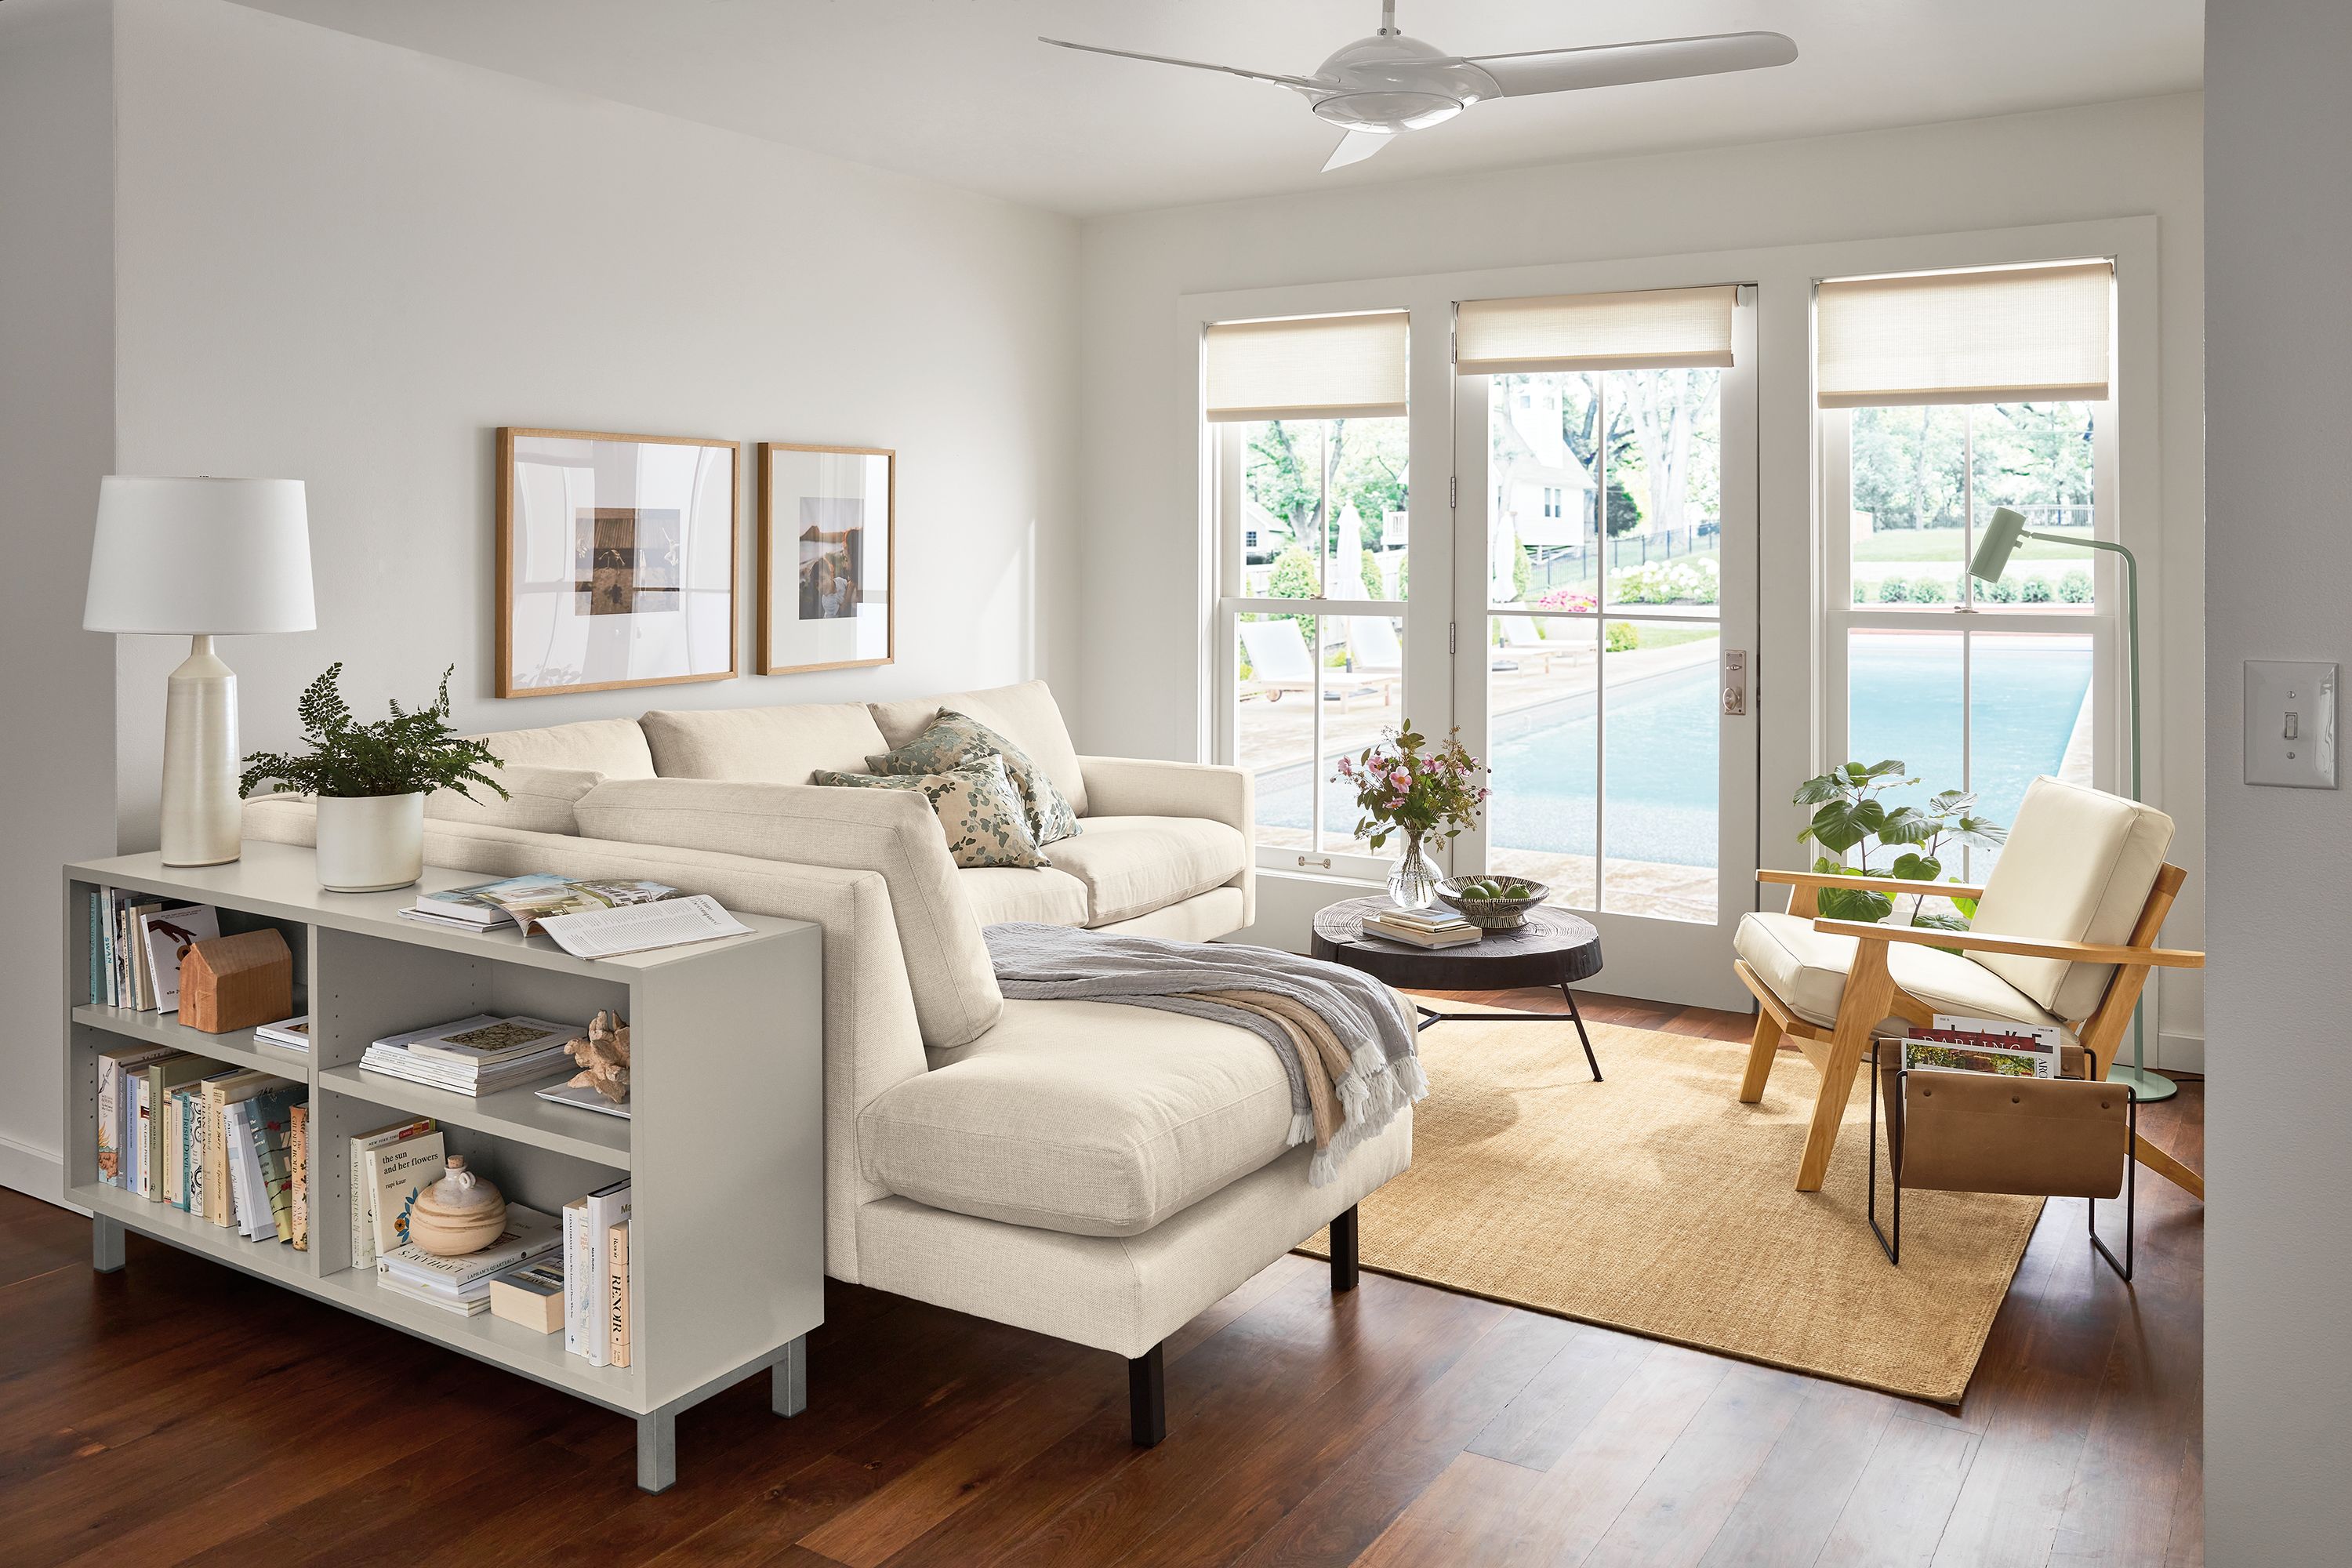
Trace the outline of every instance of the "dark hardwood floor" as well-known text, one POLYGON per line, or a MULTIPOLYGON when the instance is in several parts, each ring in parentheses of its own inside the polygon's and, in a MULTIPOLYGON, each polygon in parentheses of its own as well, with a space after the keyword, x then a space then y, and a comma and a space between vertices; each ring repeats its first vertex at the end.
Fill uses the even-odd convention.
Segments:
MULTIPOLYGON (((1151 1451, 1132 1449, 1118 1359, 859 1289, 828 1284, 826 1325, 812 1339, 807 1413, 778 1420, 757 1377, 679 1419, 677 1487, 657 1497, 634 1489, 633 1426, 622 1418, 135 1236, 123 1273, 92 1274, 86 1220, 0 1191, 0 1561, 14 1564, 558 1563, 1003 1564, 1008 1563, 2164 1564, 2200 1563, 2201 1208, 2143 1172, 2138 1281, 2127 1289, 2090 1254, 2079 1202, 2050 1204, 1961 1408, 1931 1407, 1365 1274, 1359 1290, 1334 1301, 1321 1264, 1290 1256, 1189 1324, 1168 1346, 1169 1439, 1151 1451)), ((1746 1017, 1588 996, 1590 1018, 1721 1038, 1746 1038, 1746 1017)), ((2194 1081, 2144 1119, 2149 1136, 2201 1167, 2202 1085, 2194 1081)), ((1542 993, 1462 997, 1541 1008, 1542 993)))

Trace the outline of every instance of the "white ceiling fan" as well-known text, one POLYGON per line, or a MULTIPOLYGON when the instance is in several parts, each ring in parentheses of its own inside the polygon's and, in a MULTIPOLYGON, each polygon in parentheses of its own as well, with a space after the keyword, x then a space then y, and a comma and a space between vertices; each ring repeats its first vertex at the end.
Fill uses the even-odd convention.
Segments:
POLYGON ((1395 0, 1383 0, 1378 34, 1351 42, 1330 56, 1313 76, 1285 75, 1043 37, 1039 41, 1075 50, 1213 71, 1286 87, 1306 96, 1314 113, 1348 132, 1323 168, 1328 171, 1370 158, 1401 132, 1433 126, 1485 100, 1729 72, 1788 64, 1799 57, 1795 42, 1780 33, 1753 31, 1486 56, 1454 56, 1401 33, 1395 26, 1395 0))

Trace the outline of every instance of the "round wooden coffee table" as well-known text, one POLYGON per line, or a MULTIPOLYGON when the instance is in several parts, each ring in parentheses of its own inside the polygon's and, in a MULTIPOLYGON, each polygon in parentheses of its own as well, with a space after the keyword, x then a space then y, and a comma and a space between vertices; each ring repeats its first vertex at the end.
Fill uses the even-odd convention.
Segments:
MULTIPOLYGON (((1531 910, 1524 925, 1511 931, 1485 932, 1478 941, 1445 949, 1424 949, 1363 931, 1362 920, 1391 905, 1384 896, 1368 896, 1337 903, 1319 911, 1314 921, 1312 957, 1360 970, 1402 989, 1465 991, 1557 985, 1562 992, 1595 1082, 1602 1079, 1571 984, 1598 973, 1602 965, 1598 932, 1588 921, 1546 906, 1531 910)), ((1416 1003, 1422 1029, 1446 1021, 1553 1021, 1557 1016, 1522 1013, 1446 1013, 1416 1003)))

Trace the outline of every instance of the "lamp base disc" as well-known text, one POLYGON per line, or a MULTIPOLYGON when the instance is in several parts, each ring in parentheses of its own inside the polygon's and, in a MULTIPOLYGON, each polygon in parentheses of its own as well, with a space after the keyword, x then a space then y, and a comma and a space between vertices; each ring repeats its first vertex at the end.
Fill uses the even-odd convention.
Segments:
POLYGON ((2126 1063, 2118 1062, 2112 1067, 2106 1077, 2108 1082, 2130 1085, 2141 1104, 2167 1100, 2178 1094, 2179 1085, 2160 1074, 2126 1063))

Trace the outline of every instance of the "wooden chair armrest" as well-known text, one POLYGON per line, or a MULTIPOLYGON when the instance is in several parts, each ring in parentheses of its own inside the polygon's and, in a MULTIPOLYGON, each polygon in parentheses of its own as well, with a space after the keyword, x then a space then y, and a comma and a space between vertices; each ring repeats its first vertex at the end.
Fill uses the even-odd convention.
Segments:
POLYGON ((1812 924, 1816 931, 1869 941, 1907 943, 2075 962, 2174 968, 2202 968, 2205 957, 2201 952, 2002 936, 1972 931, 1956 931, 1927 927, 1902 927, 1819 918, 1812 924))
POLYGON ((1908 893, 1944 897, 1981 898, 1983 886, 1945 882, 1931 883, 1885 877, 1832 874, 1760 868, 1755 873, 1758 882, 1811 888, 1840 888, 1896 894, 1908 893))

